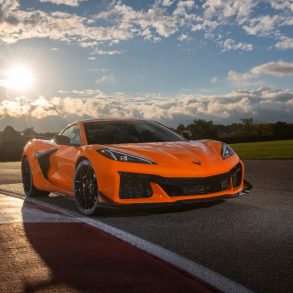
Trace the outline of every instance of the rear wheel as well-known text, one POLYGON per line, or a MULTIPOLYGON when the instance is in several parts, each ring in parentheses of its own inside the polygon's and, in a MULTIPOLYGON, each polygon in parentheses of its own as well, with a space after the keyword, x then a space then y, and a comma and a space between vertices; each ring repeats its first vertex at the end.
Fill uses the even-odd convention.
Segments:
POLYGON ((33 178, 31 169, 28 158, 26 157, 25 156, 22 160, 21 170, 22 172, 22 179, 24 192, 27 197, 31 197, 46 196, 50 193, 49 192, 40 190, 35 187, 33 183, 33 178))
POLYGON ((75 193, 74 196, 77 206, 81 213, 87 215, 93 215, 96 211, 98 207, 98 188, 97 184, 96 175, 93 169, 91 164, 88 160, 84 160, 79 163, 76 169, 75 175, 74 188, 75 193))

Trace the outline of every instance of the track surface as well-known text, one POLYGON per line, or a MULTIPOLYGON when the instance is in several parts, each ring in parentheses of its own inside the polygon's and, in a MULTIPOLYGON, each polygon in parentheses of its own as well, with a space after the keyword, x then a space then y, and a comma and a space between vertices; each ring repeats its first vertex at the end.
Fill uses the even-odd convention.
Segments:
POLYGON ((0 292, 33 292, 37 291, 72 292, 177 292, 204 292, 209 293, 214 292, 193 279, 174 268, 120 240, 88 225, 77 221, 74 217, 67 216, 54 210, 30 202, 0 194, 0 248, 1 252, 0 259, 0 292))
MULTIPOLYGON (((197 205, 178 208, 166 208, 142 210, 137 208, 129 210, 103 210, 97 218, 102 221, 157 244, 192 260, 245 286, 253 291, 262 292, 292 292, 293 282, 293 160, 260 160, 258 161, 246 161, 246 177, 253 184, 254 190, 248 196, 210 205, 197 205)), ((18 193, 22 191, 20 182, 19 166, 15 163, 0 164, 0 183, 4 182, 0 189, 18 193)), ((75 209, 74 203, 70 200, 60 197, 45 198, 44 200, 69 209, 75 209)))

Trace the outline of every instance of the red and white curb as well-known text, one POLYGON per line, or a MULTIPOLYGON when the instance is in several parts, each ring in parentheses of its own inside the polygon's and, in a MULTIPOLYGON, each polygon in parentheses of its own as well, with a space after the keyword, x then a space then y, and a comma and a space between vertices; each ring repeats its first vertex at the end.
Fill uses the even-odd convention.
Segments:
MULTIPOLYGON (((173 265, 181 270, 223 292, 232 293, 251 293, 252 291, 237 283, 191 260, 181 256, 167 249, 112 226, 104 223, 101 221, 83 216, 76 212, 70 211, 54 205, 53 204, 45 203, 33 198, 26 198, 25 201, 35 206, 40 208, 40 211, 33 215, 27 214, 26 221, 37 221, 44 222, 44 216, 47 222, 50 221, 50 217, 46 211, 47 208, 58 213, 58 221, 53 216, 51 221, 58 222, 81 222, 97 228, 142 250, 164 261, 173 265)), ((16 197, 23 201, 25 199, 14 193, 0 191, 6 195, 16 197)), ((0 215, 0 223, 8 220, 5 215, 0 215)))

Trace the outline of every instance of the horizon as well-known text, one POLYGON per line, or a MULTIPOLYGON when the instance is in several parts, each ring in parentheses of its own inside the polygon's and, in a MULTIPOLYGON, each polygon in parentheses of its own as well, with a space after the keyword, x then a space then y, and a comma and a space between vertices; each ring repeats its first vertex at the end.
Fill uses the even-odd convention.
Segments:
MULTIPOLYGON (((170 125, 165 124, 165 126, 170 127, 178 131, 178 127, 182 126, 187 127, 195 123, 193 122, 195 121, 201 121, 205 123, 212 122, 214 127, 221 126, 228 127, 234 125, 243 125, 246 123, 241 119, 240 121, 236 122, 226 123, 228 124, 220 123, 213 123, 215 122, 211 120, 197 119, 193 119, 195 120, 188 122, 190 123, 183 124, 185 123, 180 123, 174 127, 168 126, 170 125)), ((32 126, 24 128, 20 128, 18 129, 10 125, 6 125, 4 128, 0 128, 0 133, 4 131, 5 129, 9 127, 13 129, 15 131, 20 133, 21 134, 27 130, 31 130, 37 133, 37 134, 50 133, 57 133, 68 126, 68 125, 73 124, 81 120, 76 120, 62 128, 55 131, 38 131, 32 126)), ((293 125, 293 123, 287 122, 280 120, 275 122, 259 121, 252 118, 248 118, 243 120, 251 120, 252 125, 256 126, 259 125, 276 125, 279 123, 289 125, 293 125)), ((132 118, 125 118, 121 119, 119 118, 115 118, 118 120, 127 120, 131 119, 138 120, 148 120, 143 118, 142 119, 132 118)), ((92 118, 90 119, 85 119, 82 121, 86 120, 90 120, 88 121, 95 120, 112 120, 107 118, 99 119, 92 118)), ((149 120, 149 121, 152 121, 159 122, 154 120, 149 120)))
POLYGON ((280 121, 293 123, 293 16, 293 4, 288 0, 232 1, 191 1, 159 0, 142 2, 131 0, 120 1, 62 0, 0 1, 0 130, 9 125, 18 130, 33 127, 37 132, 57 131, 73 121, 88 118, 140 118, 156 120, 173 127, 181 123, 188 124, 194 119, 210 120, 217 124, 240 123, 241 119, 249 118, 270 123, 280 121))

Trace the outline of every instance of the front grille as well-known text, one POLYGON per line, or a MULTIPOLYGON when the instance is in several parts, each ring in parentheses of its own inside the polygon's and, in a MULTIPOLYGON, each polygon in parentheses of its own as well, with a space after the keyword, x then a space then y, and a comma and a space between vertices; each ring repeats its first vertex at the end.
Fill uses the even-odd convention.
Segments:
POLYGON ((138 198, 146 198, 151 197, 153 192, 151 186, 150 181, 146 179, 146 177, 140 174, 126 173, 121 172, 120 175, 120 186, 119 197, 123 199, 138 198))
POLYGON ((153 175, 120 172, 120 190, 119 195, 121 199, 140 198, 147 198, 152 196, 153 192, 151 186, 151 182, 158 184, 166 193, 169 196, 203 195, 224 191, 230 189, 230 181, 232 177, 233 188, 241 185, 243 173, 241 164, 240 163, 228 172, 223 174, 208 177, 196 178, 169 178, 153 175))
POLYGON ((166 193, 170 196, 174 196, 197 195, 201 195, 223 191, 229 189, 229 174, 225 174, 221 175, 214 176, 210 177, 202 178, 172 179, 170 178, 166 180, 161 180, 164 182, 157 182, 166 193))

